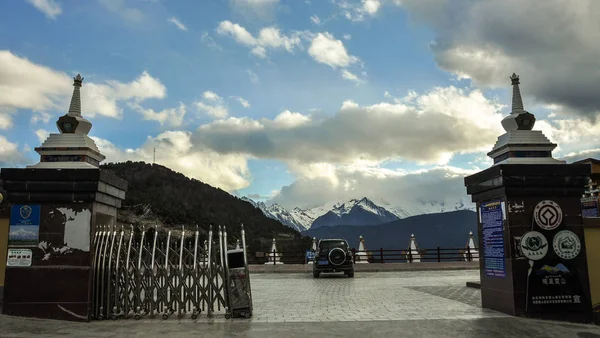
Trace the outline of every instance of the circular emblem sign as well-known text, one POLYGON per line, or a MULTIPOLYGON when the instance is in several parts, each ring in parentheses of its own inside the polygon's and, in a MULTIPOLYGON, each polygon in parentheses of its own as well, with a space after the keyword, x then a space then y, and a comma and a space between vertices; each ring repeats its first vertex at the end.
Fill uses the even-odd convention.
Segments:
POLYGON ((568 260, 577 257, 581 250, 581 244, 580 240, 576 234, 568 230, 558 231, 554 237, 553 242, 553 248, 556 253, 560 258, 568 260))
POLYGON ((559 205, 553 201, 549 200, 544 200, 537 204, 534 210, 534 218, 536 222, 542 229, 547 230, 552 230, 557 228, 561 224, 563 216, 562 211, 559 205))
POLYGON ((548 241, 542 233, 535 231, 531 231, 524 234, 521 239, 521 249, 524 256, 531 260, 539 260, 546 256, 548 249, 548 241))

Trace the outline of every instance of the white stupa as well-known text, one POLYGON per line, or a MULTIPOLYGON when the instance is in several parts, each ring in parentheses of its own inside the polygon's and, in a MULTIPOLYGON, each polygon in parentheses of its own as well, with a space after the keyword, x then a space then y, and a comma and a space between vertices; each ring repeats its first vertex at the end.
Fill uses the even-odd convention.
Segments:
POLYGON ((238 238, 236 241, 236 245, 235 249, 237 250, 241 249, 241 246, 240 241, 238 238))
MULTIPOLYGON (((418 250, 418 246, 416 242, 415 235, 411 233, 411 236, 409 244, 409 251, 412 256, 412 262, 421 262, 421 257, 418 250)), ((409 260, 409 255, 407 251, 406 258, 408 262, 409 260)))
POLYGON ((355 256, 355 263, 369 263, 368 260, 368 254, 367 254, 363 236, 361 236, 363 235, 359 236, 359 242, 358 249, 355 256))
POLYGON ((479 254, 475 244, 473 233, 470 230, 469 234, 469 238, 466 247, 469 251, 465 250, 463 256, 466 262, 467 260, 468 262, 468 253, 470 253, 471 257, 471 261, 479 261, 479 254))
POLYGON ((494 165, 503 164, 564 164, 567 162, 554 159, 551 152, 558 146, 553 143, 539 130, 532 130, 536 120, 534 115, 526 111, 524 108, 519 87, 519 76, 514 73, 510 77, 513 88, 512 103, 512 110, 510 115, 505 117, 502 121, 502 125, 507 132, 499 137, 492 151, 486 154, 494 160, 494 165))
POLYGON ((276 245, 276 241, 273 237, 272 244, 272 246, 270 252, 267 254, 268 260, 265 264, 282 264, 284 263, 280 262, 280 255, 277 250, 276 245))
POLYGON ((78 74, 74 79, 74 88, 69 110, 67 114, 59 118, 56 124, 60 133, 56 133, 50 134, 40 147, 34 149, 41 156, 39 164, 28 166, 28 168, 73 169, 98 169, 100 162, 106 158, 100 152, 95 143, 88 135, 92 127, 91 122, 81 116, 81 108, 80 89, 82 85, 83 77, 78 74))

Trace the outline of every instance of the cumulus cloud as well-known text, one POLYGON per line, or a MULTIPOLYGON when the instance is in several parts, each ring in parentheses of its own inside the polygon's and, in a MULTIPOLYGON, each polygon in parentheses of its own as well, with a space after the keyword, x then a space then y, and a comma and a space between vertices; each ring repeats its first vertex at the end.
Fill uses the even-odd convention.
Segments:
POLYGON ((341 10, 344 17, 349 20, 354 22, 358 22, 363 21, 368 18, 375 16, 380 9, 383 2, 397 2, 400 0, 363 0, 354 2, 350 2, 347 0, 332 0, 341 10))
POLYGON ((303 163, 348 163, 358 158, 366 160, 381 161, 398 157, 416 162, 445 164, 457 153, 488 151, 502 132, 500 121, 503 116, 497 111, 502 107, 499 103, 489 100, 478 90, 467 91, 453 87, 435 89, 401 104, 384 102, 369 106, 361 106, 351 101, 344 102, 338 114, 322 119, 314 120, 298 113, 284 112, 273 120, 264 119, 232 118, 215 121, 201 126, 195 136, 195 142, 221 153, 244 153, 260 158, 273 158, 286 161, 291 160, 303 163))
POLYGON ((571 112, 590 117, 600 114, 600 98, 595 87, 600 81, 600 73, 589 70, 600 69, 600 46, 597 42, 600 38, 600 1, 584 0, 574 3, 560 0, 534 1, 524 6, 521 0, 489 0, 481 1, 459 0, 402 0, 401 5, 406 9, 413 20, 428 25, 435 33, 435 42, 430 46, 439 67, 462 78, 470 78, 477 86, 502 87, 509 85, 507 73, 517 72, 528 89, 525 94, 530 95, 541 103, 558 105, 564 107, 563 114, 571 112))
POLYGON ((162 125, 167 125, 171 127, 178 127, 182 126, 183 122, 186 112, 187 108, 183 103, 179 103, 179 106, 176 108, 167 108, 157 112, 154 109, 141 107, 138 103, 134 102, 130 103, 130 105, 133 109, 142 115, 145 120, 157 121, 162 125))
POLYGON ((442 203, 447 211, 452 211, 457 206, 473 206, 464 186, 464 176, 474 173, 474 171, 445 166, 409 172, 402 170, 392 170, 374 166, 350 165, 342 166, 320 165, 298 166, 292 169, 299 177, 293 184, 283 187, 269 202, 279 204, 287 208, 299 207, 306 208, 324 204, 332 201, 368 197, 380 204, 389 204, 410 212, 432 212, 429 208, 442 203))
MULTIPOLYGON (((73 89, 73 78, 67 74, 33 62, 5 50, 0 52, 0 128, 11 126, 11 112, 21 109, 27 109, 35 112, 32 122, 42 121, 47 122, 51 116, 49 112, 64 111, 68 105, 73 89)), ((85 82, 81 91, 83 112, 88 117, 99 115, 114 118, 121 118, 123 113, 120 103, 127 102, 134 102, 139 103, 150 98, 166 98, 166 87, 156 78, 144 71, 139 77, 130 82, 123 83, 119 81, 111 80, 101 83, 85 82)))
POLYGON ((53 0, 25 0, 32 5, 38 10, 44 14, 47 18, 52 19, 56 19, 56 17, 62 13, 62 9, 60 5, 53 0))
POLYGON ((327 32, 323 33, 318 33, 311 42, 311 44, 308 50, 308 54, 316 61, 327 65, 335 69, 338 67, 345 68, 358 61, 358 58, 349 54, 342 41, 335 39, 333 35, 327 32))
POLYGON ((49 137, 50 133, 48 130, 42 129, 37 129, 35 132, 35 133, 38 138, 40 144, 41 144, 49 137))
POLYGON ((174 17, 172 17, 168 19, 168 23, 169 22, 175 25, 179 30, 186 31, 188 30, 186 26, 178 19, 174 17))
POLYGON ((222 97, 215 93, 211 91, 205 91, 202 95, 203 99, 195 102, 194 103, 198 111, 203 112, 207 114, 212 117, 221 119, 227 117, 228 113, 228 108, 224 105, 222 97))
POLYGON ((23 155, 23 151, 19 150, 18 144, 10 142, 6 137, 0 135, 0 167, 11 167, 23 165, 27 163, 28 159, 23 155))
POLYGON ((156 148, 156 163, 166 166, 189 177, 194 178, 211 185, 229 191, 245 188, 249 185, 249 171, 247 165, 247 157, 236 154, 222 154, 192 146, 190 133, 182 131, 167 131, 155 137, 148 137, 145 143, 135 149, 122 149, 107 140, 96 137, 92 137, 103 154, 107 157, 105 162, 139 161, 152 162, 154 152, 156 148))
POLYGON ((302 48, 300 36, 305 33, 299 32, 293 32, 289 35, 282 34, 278 28, 274 27, 265 27, 261 29, 256 38, 243 27, 236 23, 226 20, 220 22, 216 30, 218 34, 232 37, 238 43, 247 47, 251 48, 251 53, 260 58, 267 58, 267 50, 284 50, 288 52, 292 52, 297 48, 302 48))

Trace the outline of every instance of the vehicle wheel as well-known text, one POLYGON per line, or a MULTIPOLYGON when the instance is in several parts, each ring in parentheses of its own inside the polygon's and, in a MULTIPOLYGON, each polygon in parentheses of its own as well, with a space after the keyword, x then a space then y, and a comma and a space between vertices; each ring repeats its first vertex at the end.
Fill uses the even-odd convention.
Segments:
POLYGON ((313 278, 319 278, 320 273, 318 272, 313 272, 313 278))
POLYGON ((198 315, 195 313, 194 312, 191 316, 191 320, 192 318, 193 320, 197 319, 198 315))
POLYGON ((162 317, 163 320, 167 320, 169 317, 169 315, 167 314, 163 314, 162 317))
POLYGON ((226 313, 225 316, 226 319, 230 319, 231 317, 232 316, 228 313, 226 313))

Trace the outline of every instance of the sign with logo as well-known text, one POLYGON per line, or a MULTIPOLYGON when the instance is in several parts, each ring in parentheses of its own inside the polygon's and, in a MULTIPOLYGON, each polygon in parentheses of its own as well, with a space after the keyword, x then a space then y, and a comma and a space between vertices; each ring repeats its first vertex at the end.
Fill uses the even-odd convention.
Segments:
POLYGON ((582 213, 582 217, 585 218, 600 217, 599 204, 599 200, 598 196, 593 196, 595 197, 589 197, 583 198, 581 199, 582 213))
POLYGON ((479 212, 482 225, 483 254, 484 260, 484 273, 486 277, 497 277, 502 278, 506 277, 505 262, 503 222, 504 216, 503 203, 500 199, 481 203, 479 212))
POLYGON ((19 249, 9 248, 7 255, 7 267, 28 267, 32 265, 32 249, 19 249))
POLYGON ((527 311, 577 311, 589 306, 581 285, 575 267, 564 263, 545 264, 542 262, 535 262, 535 266, 532 267, 529 277, 529 281, 527 303, 527 311))
POLYGON ((562 230, 555 234, 553 241, 553 246, 554 250, 558 257, 563 259, 568 260, 572 259, 578 256, 581 250, 581 244, 580 240, 577 235, 573 232, 568 230, 562 230))
POLYGON ((520 246, 522 254, 527 258, 534 261, 539 260, 545 257, 548 251, 548 242, 546 238, 542 233, 535 231, 531 231, 524 234, 521 238, 521 242, 520 246))
POLYGON ((554 230, 561 224, 563 216, 562 210, 558 204, 553 201, 549 200, 543 200, 537 204, 534 210, 534 218, 539 227, 545 230, 554 230))
POLYGON ((307 261, 313 261, 316 253, 315 252, 311 250, 307 250, 306 253, 306 257, 307 261))
POLYGON ((10 227, 9 231, 8 246, 35 246, 38 244, 39 236, 40 214, 41 209, 40 205, 12 205, 9 222, 10 227))

